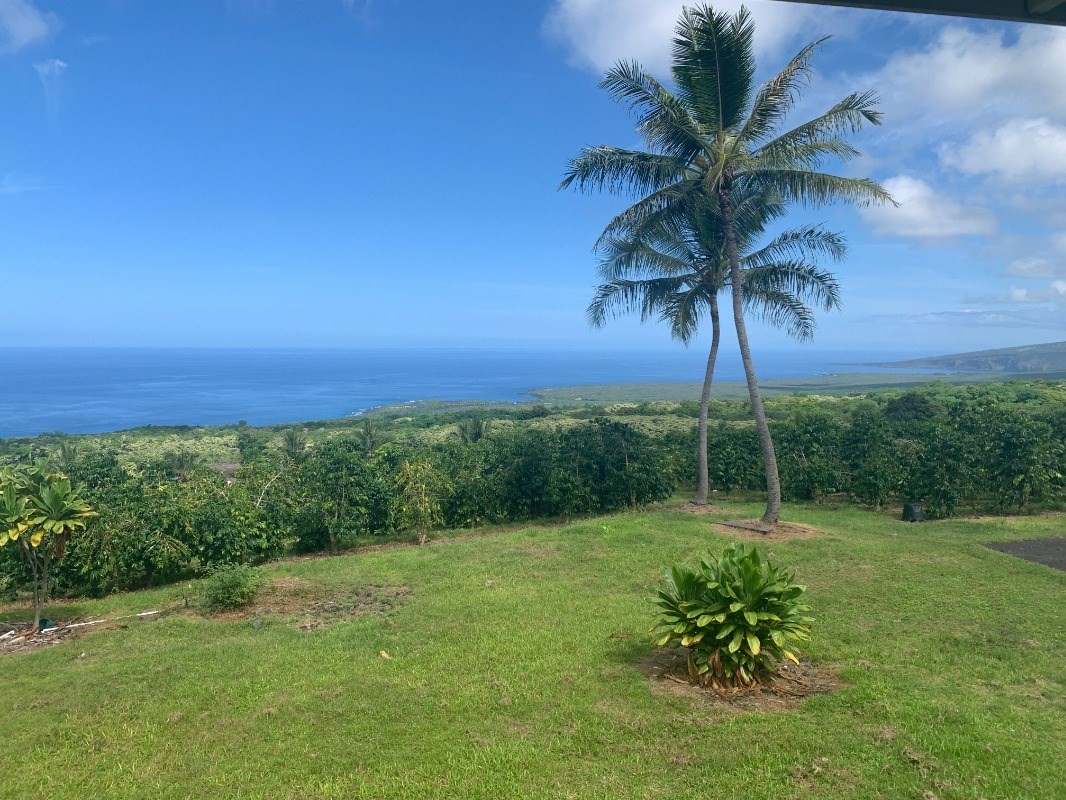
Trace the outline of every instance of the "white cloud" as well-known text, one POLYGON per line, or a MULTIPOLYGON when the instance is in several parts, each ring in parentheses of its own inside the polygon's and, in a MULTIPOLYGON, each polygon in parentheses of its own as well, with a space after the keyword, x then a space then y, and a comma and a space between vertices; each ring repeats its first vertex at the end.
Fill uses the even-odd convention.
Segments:
POLYGON ((901 175, 886 180, 883 185, 899 204, 899 208, 888 205, 860 209, 861 216, 871 225, 876 235, 887 235, 930 240, 941 240, 962 235, 989 234, 996 230, 995 220, 988 210, 978 207, 967 207, 956 201, 939 194, 925 181, 909 176, 901 175))
POLYGON ((1066 126, 1055 125, 1045 118, 1031 119, 1011 119, 994 131, 979 131, 963 144, 944 144, 939 151, 941 160, 945 165, 973 175, 995 175, 1011 183, 1059 181, 1066 180, 1066 126))
POLYGON ((44 90, 46 106, 50 120, 54 123, 58 117, 61 77, 69 65, 56 57, 34 64, 44 90))
POLYGON ((9 172, 5 174, 2 180, 0 180, 0 194, 5 195, 11 195, 20 194, 37 191, 47 188, 44 184, 35 179, 9 172))
POLYGON ((44 61, 35 63, 34 66, 42 80, 58 78, 69 65, 59 59, 53 58, 44 61))
POLYGON ((1056 263, 1041 257, 1014 259, 1006 268, 1006 273, 1011 276, 1028 279, 1047 279, 1062 276, 1066 277, 1066 263, 1056 263))
POLYGON ((1003 304, 1015 306, 1038 306, 1049 311, 1054 311, 1066 305, 1066 280, 1054 280, 1039 288, 1033 288, 1010 286, 1006 294, 1001 295, 967 298, 967 302, 978 304, 1003 304))
POLYGON ((1037 25, 1003 27, 997 32, 952 25, 942 30, 937 38, 923 50, 899 54, 891 58, 880 71, 868 79, 883 95, 889 119, 907 119, 927 117, 938 122, 963 122, 981 119, 1001 119, 1005 117, 1037 114, 1055 116, 1066 114, 1066 29, 1037 25), (1018 30, 1017 39, 1007 39, 1007 30, 1018 30))
MULTIPOLYGON (((674 29, 683 7, 694 3, 683 0, 555 0, 545 21, 546 33, 566 44, 575 63, 602 73, 620 60, 636 60, 656 75, 668 72, 674 29)), ((813 38, 809 22, 818 18, 818 31, 828 31, 834 24, 847 33, 854 27, 854 12, 763 0, 720 0, 713 5, 716 10, 734 12, 743 4, 752 12, 755 22, 757 56, 771 55, 795 41, 804 43, 813 38)))
POLYGON ((1065 232, 1055 234, 1051 237, 1052 245, 1055 250, 1065 255, 1066 255, 1066 232, 1065 232))
POLYGON ((28 0, 0 0, 0 52, 14 53, 29 45, 47 38, 57 25, 57 19, 54 14, 41 12, 28 0))
POLYGON ((1061 332, 1062 326, 1061 309, 1042 306, 1027 306, 1013 309, 1007 308, 994 310, 970 308, 959 311, 935 311, 918 314, 896 314, 874 315, 866 318, 867 321, 900 325, 929 327, 945 325, 952 326, 1013 329, 1018 328, 1035 328, 1061 332))

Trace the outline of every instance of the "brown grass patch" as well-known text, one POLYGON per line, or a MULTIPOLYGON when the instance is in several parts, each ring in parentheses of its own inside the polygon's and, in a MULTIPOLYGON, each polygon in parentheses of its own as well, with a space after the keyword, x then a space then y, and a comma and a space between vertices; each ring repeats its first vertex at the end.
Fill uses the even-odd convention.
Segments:
POLYGON ((689 683, 687 676, 687 651, 679 649, 658 649, 639 661, 635 666, 651 683, 654 692, 665 695, 686 698, 695 706, 719 709, 734 713, 755 712, 777 712, 795 708, 807 697, 833 692, 845 686, 838 676, 829 669, 816 665, 802 658, 799 665, 787 662, 779 666, 781 677, 774 681, 770 689, 761 688, 729 696, 722 696, 710 688, 689 683))
POLYGON ((245 607, 212 615, 213 619, 224 621, 239 621, 258 616, 290 617, 302 612, 312 603, 326 596, 326 590, 321 585, 304 579, 293 577, 279 577, 273 579, 257 593, 255 599, 245 607))
POLYGON ((377 615, 384 616, 394 609, 400 600, 409 596, 411 592, 407 586, 373 586, 361 587, 341 594, 331 593, 317 583, 294 577, 283 577, 275 579, 260 591, 254 601, 243 608, 214 615, 212 619, 224 621, 247 621, 256 627, 270 620, 280 620, 294 625, 301 630, 312 631, 353 618, 377 615))
MULTIPOLYGON (((777 542, 813 538, 823 535, 823 531, 816 527, 800 523, 779 521, 769 533, 726 525, 720 522, 714 524, 716 531, 749 541, 762 541, 777 542)), ((762 523, 758 519, 737 520, 737 522, 757 528, 761 527, 762 523)))

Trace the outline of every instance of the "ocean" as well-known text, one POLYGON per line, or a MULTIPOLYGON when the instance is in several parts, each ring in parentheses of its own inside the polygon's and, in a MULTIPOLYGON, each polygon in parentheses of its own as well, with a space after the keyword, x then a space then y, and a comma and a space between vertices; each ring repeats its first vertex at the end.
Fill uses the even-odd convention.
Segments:
MULTIPOLYGON (((246 421, 254 426, 350 416, 373 407, 422 400, 481 400, 519 402, 530 399, 525 393, 532 389, 587 384, 702 380, 706 354, 698 349, 619 351, 550 351, 463 349, 259 349, 33 348, 0 348, 0 438, 30 436, 45 432, 99 433, 147 425, 220 425, 246 421)), ((760 378, 812 377, 836 372, 881 371, 845 365, 912 358, 913 353, 795 349, 758 351, 755 359, 760 378)), ((744 380, 738 353, 722 352, 716 374, 717 380, 744 380)))

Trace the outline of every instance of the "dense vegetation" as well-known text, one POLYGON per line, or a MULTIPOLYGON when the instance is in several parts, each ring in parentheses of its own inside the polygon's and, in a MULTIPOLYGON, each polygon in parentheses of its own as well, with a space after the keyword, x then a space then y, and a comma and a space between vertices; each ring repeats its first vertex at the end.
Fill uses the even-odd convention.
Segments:
MULTIPOLYGON (((169 582, 223 563, 259 563, 293 551, 338 550, 384 536, 419 537, 434 529, 543 518, 563 518, 631 508, 667 498, 695 475, 697 402, 682 402, 552 410, 539 406, 406 415, 399 411, 365 420, 344 420, 292 429, 250 427, 133 432, 85 437, 44 437, 0 442, 0 462, 25 465, 45 455, 67 475, 99 517, 68 543, 65 557, 52 568, 58 590, 96 594, 169 582)), ((1066 383, 1018 382, 965 387, 934 384, 923 388, 850 397, 774 397, 765 404, 780 454, 782 485, 787 498, 820 500, 831 494, 873 506, 923 499, 927 515, 939 518, 962 512, 1013 512, 1065 503, 1066 383)), ((745 402, 711 401, 709 438, 711 486, 720 491, 757 490, 764 486, 758 439, 745 402)), ((15 548, 0 549, 0 571, 8 592, 31 585, 28 569, 15 548)))

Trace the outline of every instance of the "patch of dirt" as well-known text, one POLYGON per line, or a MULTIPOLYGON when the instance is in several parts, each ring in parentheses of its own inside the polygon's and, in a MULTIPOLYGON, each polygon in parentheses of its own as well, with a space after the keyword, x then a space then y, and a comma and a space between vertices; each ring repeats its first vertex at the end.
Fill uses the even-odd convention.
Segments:
MULTIPOLYGON (((131 623, 157 619, 162 611, 149 611, 110 619, 102 617, 85 618, 81 617, 65 620, 49 620, 50 626, 31 634, 30 623, 0 623, 0 655, 31 652, 63 642, 79 638, 85 634, 103 630, 124 630, 129 628, 131 623)), ((47 621, 42 619, 42 625, 47 621)))
POLYGON ((1051 537, 1038 539, 1007 542, 995 542, 985 544, 988 548, 1009 554, 1036 563, 1042 564, 1066 572, 1066 537, 1051 537))
POLYGON ((330 594, 321 585, 299 578, 286 577, 277 579, 260 591, 252 603, 242 609, 215 615, 212 619, 228 621, 247 621, 254 627, 258 627, 268 620, 284 620, 302 630, 311 631, 353 618, 373 615, 384 616, 394 609, 398 602, 412 594, 407 586, 368 586, 355 589, 343 594, 330 594))
POLYGON ((258 616, 291 617, 299 614, 306 610, 310 604, 326 597, 326 590, 321 585, 304 579, 293 577, 280 577, 272 580, 258 592, 251 604, 239 609, 213 614, 212 619, 223 621, 239 621, 258 616))
POLYGON ((736 527, 720 523, 714 523, 716 530, 740 538, 750 541, 762 541, 777 542, 813 538, 823 535, 824 532, 820 529, 806 524, 781 521, 777 523, 769 533, 763 533, 757 530, 763 526, 758 519, 752 520, 738 520, 737 522, 750 527, 736 527))
POLYGON ((297 626, 303 630, 310 631, 319 629, 348 618, 372 615, 384 616, 396 607, 398 601, 409 596, 412 592, 406 586, 394 587, 372 586, 357 590, 346 598, 319 602, 310 606, 297 626))
POLYGON ((4 628, 0 633, 0 654, 9 654, 32 651, 57 644, 62 641, 75 638, 85 632, 81 629, 70 629, 63 627, 45 630, 34 634, 29 634, 30 624, 21 624, 15 625, 4 623, 4 628))
POLYGON ((700 706, 711 707, 736 713, 751 712, 776 712, 796 708, 806 697, 833 692, 843 687, 843 682, 829 669, 815 665, 806 659, 800 659, 799 665, 787 661, 779 667, 781 677, 774 681, 773 687, 729 696, 722 696, 712 689, 692 684, 687 680, 687 650, 679 649, 657 649, 637 663, 636 667, 652 684, 654 692, 685 698, 700 706))

